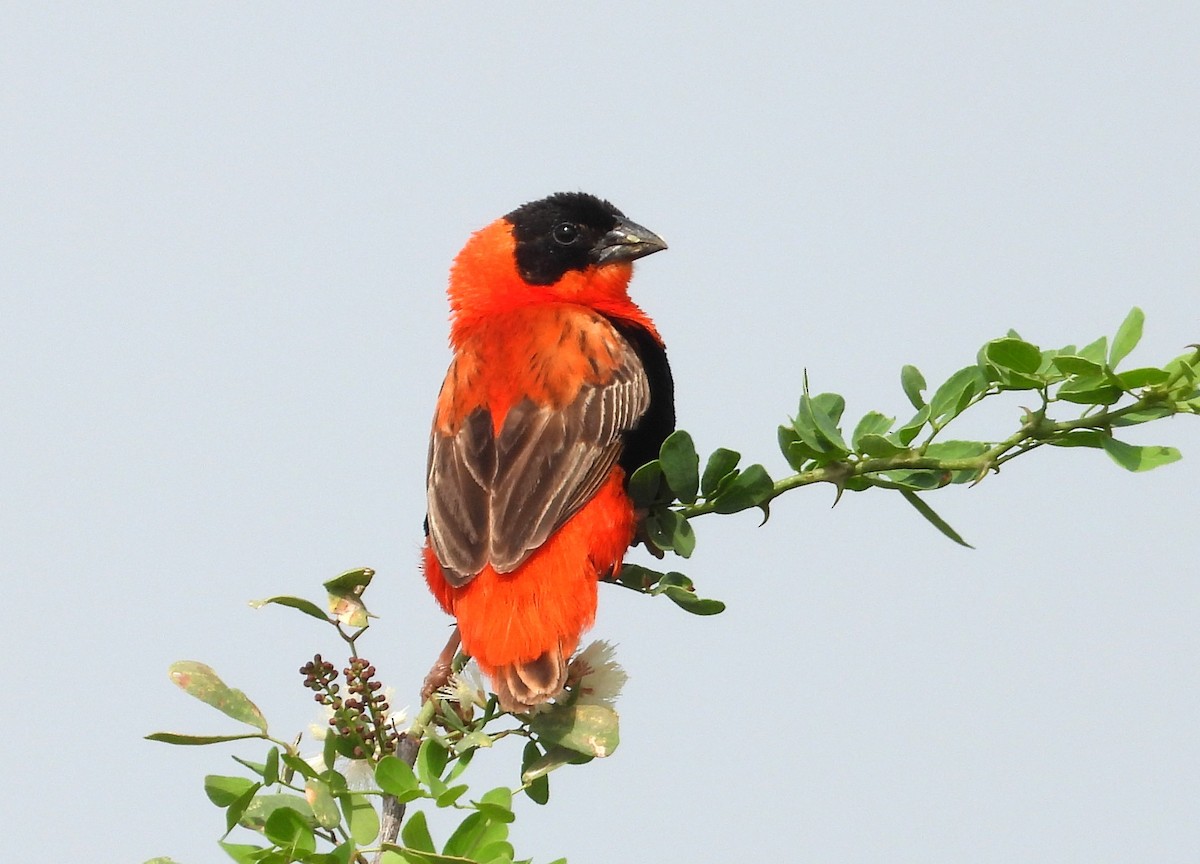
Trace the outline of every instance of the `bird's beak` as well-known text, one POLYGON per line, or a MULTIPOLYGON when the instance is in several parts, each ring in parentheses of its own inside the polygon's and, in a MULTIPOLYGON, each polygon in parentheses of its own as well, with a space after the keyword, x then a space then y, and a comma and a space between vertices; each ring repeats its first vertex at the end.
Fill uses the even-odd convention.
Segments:
POLYGON ((610 231, 604 235, 591 251, 593 260, 600 265, 617 262, 628 262, 667 248, 666 242, 653 232, 629 220, 623 219, 610 231))

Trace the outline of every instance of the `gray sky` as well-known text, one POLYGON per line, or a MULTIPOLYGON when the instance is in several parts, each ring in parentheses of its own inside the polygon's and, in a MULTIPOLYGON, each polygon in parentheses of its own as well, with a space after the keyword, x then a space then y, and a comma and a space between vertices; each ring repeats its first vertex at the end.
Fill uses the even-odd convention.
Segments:
MULTIPOLYGON (((412 694, 447 628, 417 573, 428 418, 446 363, 445 271, 470 232, 526 200, 576 188, 605 196, 672 245, 639 265, 633 291, 664 333, 677 376, 679 420, 705 450, 727 445, 781 473, 774 426, 794 409, 806 367, 814 390, 843 392, 851 412, 907 413, 897 370, 912 362, 940 381, 1009 327, 1050 346, 1111 334, 1132 304, 1145 308, 1148 333, 1133 363, 1161 363, 1200 339, 1196 299, 1200 260, 1200 8, 1193 4, 876 4, 648 5, 613 1, 590 8, 390 4, 9 4, 0 38, 0 481, 0 551, 9 609, 2 635, 7 674, 3 860, 136 861, 166 853, 187 864, 217 861, 221 814, 202 796, 203 773, 232 773, 231 748, 182 750, 140 740, 150 730, 228 731, 233 725, 172 687, 164 672, 173 659, 203 659, 256 700, 283 736, 316 716, 295 670, 313 651, 337 648, 309 619, 244 603, 280 592, 319 596, 319 582, 355 565, 378 569, 370 604, 383 621, 362 647, 388 680, 412 694)), ((1200 844, 1200 658, 1195 489, 1200 479, 1200 426, 1184 417, 1127 437, 1182 447, 1185 461, 1146 475, 1129 475, 1092 450, 1030 454, 973 490, 949 489, 930 500, 978 549, 948 543, 894 495, 849 496, 833 511, 828 488, 789 494, 761 530, 752 514, 697 521, 700 545, 686 572, 730 609, 710 620, 616 589, 603 590, 595 635, 615 641, 631 679, 621 705, 623 745, 611 759, 554 775, 550 807, 521 806, 513 842, 541 862, 776 860, 856 862, 1194 861, 1200 844)), ((962 431, 998 438, 1016 427, 1019 398, 962 431)), ((477 782, 515 778, 516 750, 496 749, 477 782)))

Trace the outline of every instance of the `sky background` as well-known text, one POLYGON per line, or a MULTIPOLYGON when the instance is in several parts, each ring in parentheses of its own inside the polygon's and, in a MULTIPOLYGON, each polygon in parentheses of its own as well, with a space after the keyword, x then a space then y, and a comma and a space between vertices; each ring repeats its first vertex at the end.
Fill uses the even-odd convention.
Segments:
MULTIPOLYGON (((367 597, 381 620, 362 648, 408 705, 448 627, 417 573, 428 422, 448 357, 444 290, 449 263, 470 232, 531 198, 578 188, 604 196, 669 241, 670 250, 638 264, 632 291, 665 334, 677 380, 679 418, 705 452, 726 445, 783 474, 774 428, 795 410, 805 368, 814 390, 844 393, 855 418, 870 409, 908 416, 897 373, 908 362, 939 382, 1010 327, 1049 347, 1111 335, 1132 304, 1146 310, 1146 336, 1133 365, 1160 364, 1200 339, 1200 7, 1195 4, 652 4, 612 1, 585 9, 565 4, 9 4, 0 33, 0 551, 8 613, 0 635, 5 661, 3 860, 218 862, 222 817, 201 792, 204 773, 234 773, 228 753, 259 757, 258 747, 177 749, 141 740, 149 731, 230 732, 234 724, 172 687, 165 670, 174 659, 202 659, 256 700, 283 738, 317 717, 295 669, 316 650, 338 649, 316 623, 283 609, 250 610, 245 601, 286 592, 320 598, 320 582, 357 565, 379 571, 367 597)), ((521 805, 512 839, 538 862, 777 860, 836 862, 1195 862, 1200 846, 1200 593, 1196 533, 1200 424, 1183 417, 1129 433, 1129 441, 1180 446, 1185 461, 1148 474, 1127 474, 1095 450, 1036 452, 973 489, 945 489, 929 499, 977 550, 951 545, 893 493, 850 495, 834 510, 828 487, 787 494, 762 529, 753 514, 698 520, 699 549, 684 569, 729 611, 705 620, 616 588, 603 589, 594 635, 614 641, 631 678, 621 704, 622 747, 609 759, 554 774, 550 806, 521 805)), ((516 780, 517 748, 500 748, 477 759, 479 784, 516 780)), ((1016 397, 960 432, 998 439, 1017 428, 1016 397)))

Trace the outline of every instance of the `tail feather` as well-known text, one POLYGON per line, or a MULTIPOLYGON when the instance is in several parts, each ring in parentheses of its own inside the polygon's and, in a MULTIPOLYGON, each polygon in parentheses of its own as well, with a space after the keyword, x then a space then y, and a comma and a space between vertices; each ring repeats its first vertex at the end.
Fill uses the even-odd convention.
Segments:
POLYGON ((515 663, 498 669, 490 676, 502 709, 509 712, 520 713, 557 696, 565 687, 567 675, 567 660, 560 644, 531 660, 515 663))

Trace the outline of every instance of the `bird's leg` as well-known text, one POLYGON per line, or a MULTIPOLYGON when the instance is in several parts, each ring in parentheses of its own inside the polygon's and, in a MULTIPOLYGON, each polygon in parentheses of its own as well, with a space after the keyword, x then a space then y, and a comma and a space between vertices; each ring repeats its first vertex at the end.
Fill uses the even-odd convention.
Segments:
POLYGON ((421 703, 423 704, 439 689, 447 684, 452 671, 452 665, 461 643, 461 636, 459 628, 455 626, 448 641, 440 653, 423 681, 421 689, 421 703))

